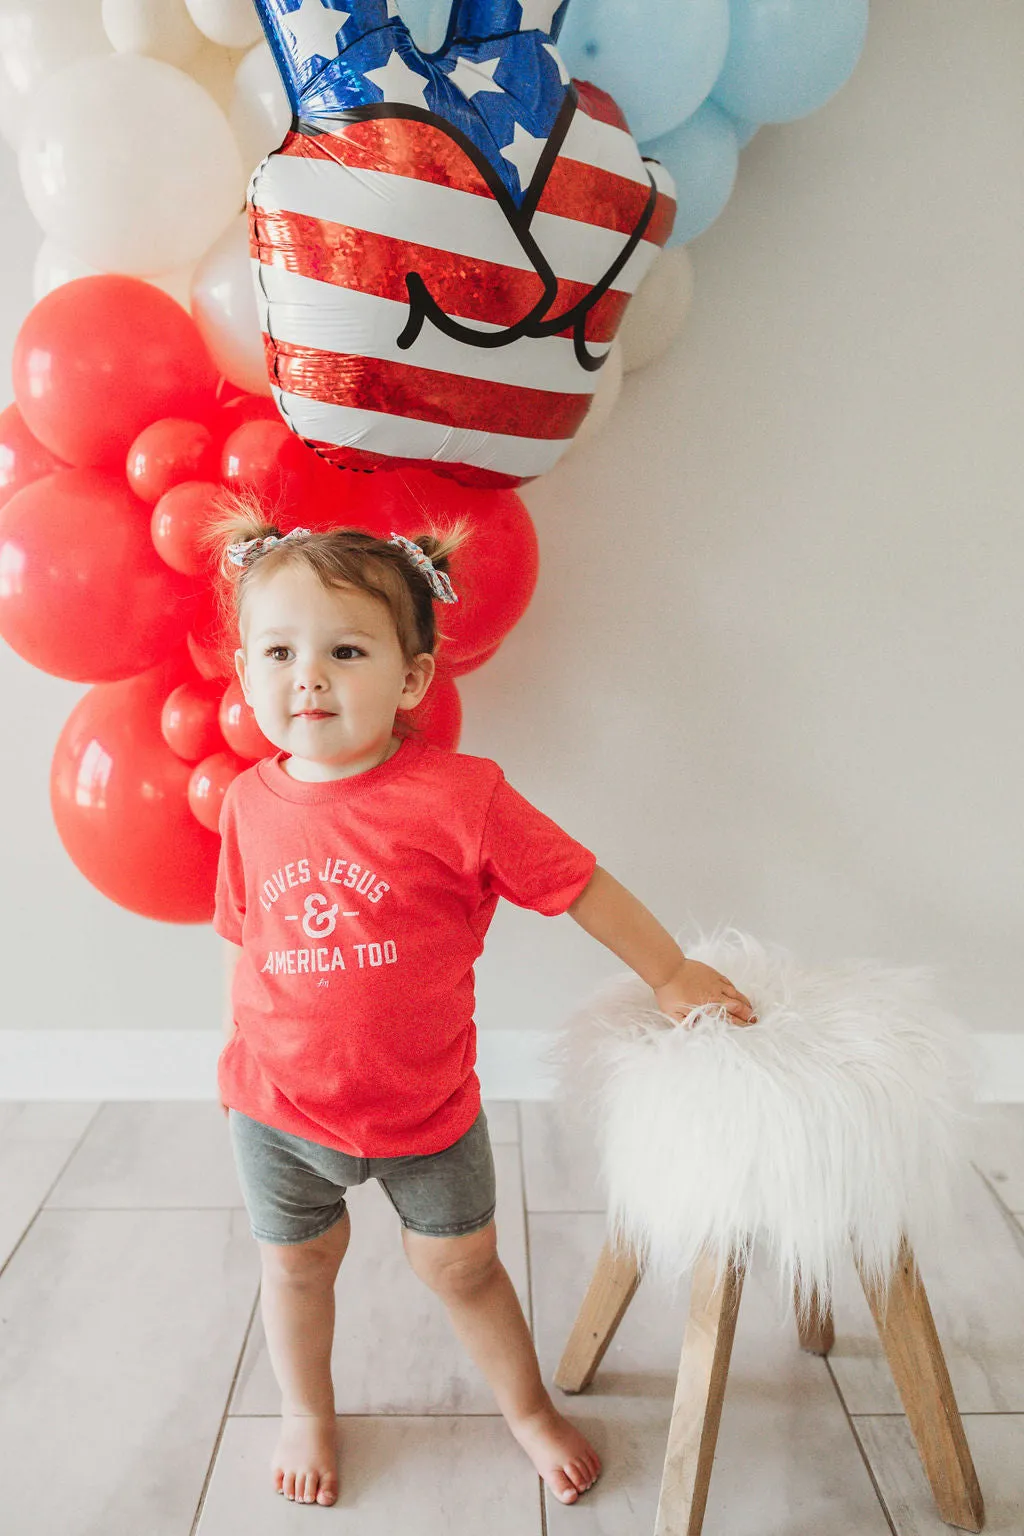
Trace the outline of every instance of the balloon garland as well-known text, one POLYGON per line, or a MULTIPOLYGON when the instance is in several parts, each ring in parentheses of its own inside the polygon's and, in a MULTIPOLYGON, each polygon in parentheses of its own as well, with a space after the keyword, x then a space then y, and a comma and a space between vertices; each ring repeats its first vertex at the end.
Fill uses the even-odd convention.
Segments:
POLYGON ((0 130, 17 149, 24 194, 45 234, 34 268, 35 303, 18 334, 13 359, 14 404, 0 413, 0 634, 31 666, 91 686, 72 711, 54 750, 50 797, 57 830, 76 867, 109 899, 158 921, 207 922, 212 912, 219 806, 231 778, 271 748, 240 695, 199 537, 220 487, 252 488, 271 502, 282 528, 346 524, 385 534, 460 515, 487 537, 469 540, 453 557, 452 580, 462 600, 447 616, 437 679, 414 717, 427 739, 455 747, 462 717, 456 678, 488 661, 528 607, 538 576, 537 534, 515 487, 603 432, 624 372, 647 365, 678 335, 693 293, 688 243, 718 216, 731 194, 740 150, 760 126, 813 112, 849 78, 865 41, 866 0, 385 0, 0 0, 0 130), (396 196, 383 226, 354 189, 372 179, 396 196))

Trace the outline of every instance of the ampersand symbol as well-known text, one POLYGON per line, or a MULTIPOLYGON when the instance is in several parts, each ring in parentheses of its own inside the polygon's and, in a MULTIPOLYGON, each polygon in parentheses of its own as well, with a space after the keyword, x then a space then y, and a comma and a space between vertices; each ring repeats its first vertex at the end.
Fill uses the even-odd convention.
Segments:
POLYGON ((302 926, 307 936, 311 938, 323 937, 334 932, 337 922, 338 904, 327 907, 328 898, 321 893, 312 893, 305 898, 302 926))
POLYGON ((390 0, 255 0, 292 105, 294 129, 252 175, 249 198, 254 266, 271 383, 285 422, 324 457, 341 467, 393 467, 422 460, 469 483, 514 486, 548 470, 568 447, 585 414, 626 305, 670 233, 675 210, 672 180, 655 161, 644 160, 612 98, 590 85, 572 81, 555 45, 570 0, 455 0, 444 45, 434 53, 421 53, 390 0))

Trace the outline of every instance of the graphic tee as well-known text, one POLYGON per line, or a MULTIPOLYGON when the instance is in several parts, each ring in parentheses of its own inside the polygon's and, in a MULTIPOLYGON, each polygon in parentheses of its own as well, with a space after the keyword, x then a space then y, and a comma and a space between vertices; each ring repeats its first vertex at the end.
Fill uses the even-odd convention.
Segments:
POLYGON ((474 1017, 474 966, 500 897, 548 916, 563 913, 583 891, 596 868, 596 856, 510 786, 497 762, 407 738, 388 760, 357 775, 316 784, 293 780, 283 767, 286 752, 261 761, 232 780, 222 803, 214 929, 241 949, 232 990, 234 1033, 218 1059, 218 1081, 223 1104, 276 1128, 360 1158, 429 1154, 449 1147, 472 1125, 480 1108, 474 1017))

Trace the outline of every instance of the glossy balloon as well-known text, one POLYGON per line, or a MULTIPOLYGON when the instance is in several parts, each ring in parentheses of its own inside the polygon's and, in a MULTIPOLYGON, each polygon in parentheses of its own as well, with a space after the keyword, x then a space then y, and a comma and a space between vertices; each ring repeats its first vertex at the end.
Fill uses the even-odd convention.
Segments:
POLYGON ((161 732, 167 744, 175 754, 186 762, 195 763, 224 747, 218 717, 220 702, 223 695, 223 683, 219 680, 208 680, 196 677, 179 684, 167 697, 161 711, 161 732))
POLYGON ((214 507, 214 500, 222 488, 218 483, 211 481, 186 481, 173 487, 162 496, 153 509, 150 526, 152 541, 157 554, 172 569, 184 575, 199 576, 210 572, 211 559, 200 543, 200 537, 205 530, 214 507))
POLYGON ((63 846, 79 870, 101 894, 131 911, 161 922, 208 923, 213 911, 219 839, 197 822, 187 801, 191 768, 168 748, 159 730, 163 701, 191 667, 187 662, 177 659, 130 679, 93 688, 77 703, 58 739, 52 762, 50 786, 53 817, 63 846))
POLYGON ((102 0, 102 17, 107 36, 117 52, 142 54, 178 67, 186 66, 203 43, 203 36, 190 17, 183 0, 102 0))
POLYGON ((153 422, 142 431, 132 444, 127 455, 126 472, 129 484, 141 500, 154 504, 172 487, 186 481, 209 479, 218 469, 218 456, 210 428, 202 423, 170 417, 153 422))
MULTIPOLYGON (((81 277, 100 275, 98 268, 82 260, 57 242, 47 237, 38 250, 33 267, 32 280, 33 298, 37 301, 63 284, 81 277)), ((194 267, 187 265, 167 272, 145 276, 143 280, 167 293, 187 311, 189 307, 189 288, 194 267)))
POLYGON ((254 13, 252 0, 186 0, 188 11, 195 24, 206 37, 223 47, 231 49, 248 48, 258 40, 260 30, 258 20, 254 13))
POLYGON ((862 51, 868 23, 868 0, 732 0, 730 41, 723 68, 712 92, 713 99, 734 116, 760 123, 792 121, 819 109, 850 77, 862 51))
POLYGON ((188 791, 188 802, 193 814, 201 825, 213 832, 219 832, 219 817, 226 789, 233 779, 250 765, 246 760, 229 751, 221 750, 203 759, 194 769, 189 780, 188 791))
POLYGON ((684 325, 692 303, 694 290, 694 267, 689 251, 684 247, 674 247, 662 252, 636 295, 620 334, 624 367, 627 373, 646 366, 664 353, 673 343, 684 325))
POLYGON ((256 722, 255 715, 244 699, 239 680, 235 676, 223 694, 219 711, 219 722, 224 739, 231 750, 244 759, 254 760, 275 754, 279 749, 265 737, 256 722))
POLYGON ((290 432, 281 419, 272 421, 250 421, 238 427, 225 442, 221 456, 221 474, 226 486, 236 490, 249 489, 262 498, 269 510, 276 513, 300 507, 315 470, 316 459, 314 453, 290 432))
POLYGON ((65 467, 61 461, 37 440, 27 427, 17 405, 13 403, 0 412, 0 508, 19 490, 43 476, 65 467))
MULTIPOLYGON (((246 170, 250 171, 269 153, 280 145, 291 125, 291 108, 269 45, 264 40, 248 51, 236 69, 229 118, 246 170)), ((248 238, 246 234, 245 254, 248 260, 248 238)))
POLYGON ((208 351, 219 369, 230 381, 245 390, 269 396, 270 391, 250 259, 248 216, 241 212, 197 264, 191 286, 191 312, 208 351))
POLYGON ((390 0, 255 1, 297 119, 295 131, 255 170, 248 189, 258 298, 269 372, 288 426, 337 465, 373 469, 428 462, 434 471, 471 484, 513 487, 550 469, 566 451, 586 413, 627 301, 669 234, 675 206, 669 178, 658 165, 645 164, 613 100, 595 87, 573 85, 554 44, 566 6, 532 0, 456 0, 446 47, 429 57, 419 50, 390 0))
POLYGON ((72 464, 123 469, 129 447, 142 429, 158 418, 176 415, 192 419, 213 409, 216 374, 192 321, 169 296, 136 278, 109 274, 82 278, 56 289, 31 308, 15 340, 12 372, 15 397, 30 431, 52 451, 72 464))
POLYGON ((196 610, 195 587, 158 560, 149 537, 149 510, 133 496, 122 477, 93 470, 67 469, 40 479, 18 492, 0 512, 0 634, 25 659, 46 672, 72 681, 93 682, 127 678, 156 664, 173 645, 182 643, 196 610))

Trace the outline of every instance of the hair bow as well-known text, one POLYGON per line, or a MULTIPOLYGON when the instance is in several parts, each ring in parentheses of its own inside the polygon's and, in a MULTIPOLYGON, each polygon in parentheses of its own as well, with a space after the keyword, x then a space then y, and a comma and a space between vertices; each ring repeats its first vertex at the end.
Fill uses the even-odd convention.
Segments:
POLYGON ((392 532, 388 541, 401 547, 415 565, 427 578, 436 597, 443 603, 452 603, 459 601, 446 574, 437 570, 433 563, 419 545, 401 535, 392 532))
POLYGON ((312 530, 305 528, 295 528, 283 536, 269 535, 229 545, 226 552, 231 562, 241 567, 247 566, 275 545, 297 537, 309 535, 312 530))

